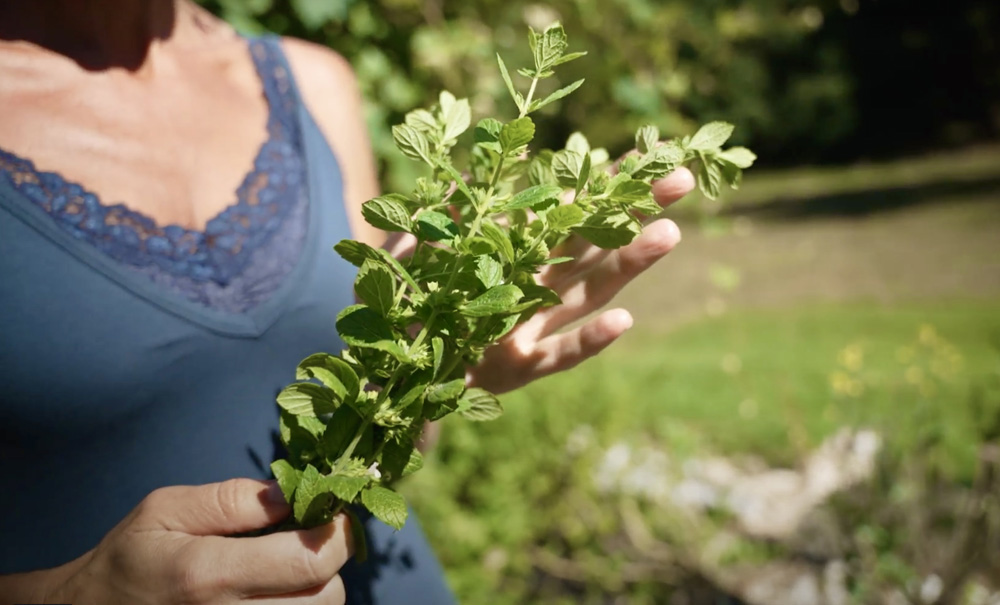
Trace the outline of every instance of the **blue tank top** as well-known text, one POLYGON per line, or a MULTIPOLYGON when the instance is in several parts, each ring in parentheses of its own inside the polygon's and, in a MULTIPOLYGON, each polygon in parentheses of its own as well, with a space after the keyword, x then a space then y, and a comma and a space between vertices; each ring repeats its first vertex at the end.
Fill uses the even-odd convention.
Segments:
MULTIPOLYGON (((240 302, 242 312, 227 304, 207 304, 187 282, 166 284, 66 228, 11 179, 0 178, 0 528, 0 574, 57 566, 89 550, 149 492, 161 486, 202 484, 237 477, 268 478, 270 461, 282 455, 277 435, 276 393, 294 377, 295 363, 315 351, 338 351, 342 346, 335 332, 335 312, 353 302, 351 283, 355 269, 331 251, 334 244, 350 235, 342 197, 342 179, 335 156, 298 96, 276 38, 264 38, 250 43, 264 45, 277 59, 290 84, 303 175, 302 240, 285 267, 270 275, 267 295, 240 302)), ((453 601, 435 558, 413 516, 400 533, 370 518, 366 522, 372 549, 368 564, 349 563, 343 572, 351 603, 447 604, 453 601)), ((250 262, 224 272, 226 283, 237 280, 250 262)), ((294 210, 283 221, 296 221, 294 210)))

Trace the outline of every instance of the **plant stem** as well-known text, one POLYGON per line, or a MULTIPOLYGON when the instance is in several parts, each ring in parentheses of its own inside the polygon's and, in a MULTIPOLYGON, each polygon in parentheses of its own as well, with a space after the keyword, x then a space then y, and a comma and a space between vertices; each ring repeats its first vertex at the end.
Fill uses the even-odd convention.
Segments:
POLYGON ((519 118, 525 117, 529 111, 529 107, 537 85, 538 81, 538 77, 536 75, 532 80, 529 90, 524 102, 520 113, 519 118))

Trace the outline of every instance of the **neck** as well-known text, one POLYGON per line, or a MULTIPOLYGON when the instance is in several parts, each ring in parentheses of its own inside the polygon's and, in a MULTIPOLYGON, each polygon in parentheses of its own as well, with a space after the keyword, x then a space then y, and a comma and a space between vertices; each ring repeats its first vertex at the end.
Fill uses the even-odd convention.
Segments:
POLYGON ((174 33, 179 14, 188 12, 190 8, 185 0, 13 0, 0 3, 0 40, 23 41, 43 47, 71 58, 86 69, 98 70, 119 67, 138 72, 147 62, 154 41, 168 39, 174 33))

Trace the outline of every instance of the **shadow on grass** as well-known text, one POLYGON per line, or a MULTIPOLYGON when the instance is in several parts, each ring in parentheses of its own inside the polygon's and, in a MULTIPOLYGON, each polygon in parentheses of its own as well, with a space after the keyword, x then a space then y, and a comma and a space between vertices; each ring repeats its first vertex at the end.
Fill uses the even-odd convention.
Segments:
POLYGON ((771 220, 786 220, 790 221, 832 218, 866 218, 874 214, 898 210, 966 197, 974 201, 1000 206, 1000 176, 974 180, 949 180, 911 186, 883 188, 808 197, 783 197, 753 206, 738 206, 727 209, 723 214, 729 216, 743 216, 771 220), (984 194, 995 193, 992 197, 984 194))

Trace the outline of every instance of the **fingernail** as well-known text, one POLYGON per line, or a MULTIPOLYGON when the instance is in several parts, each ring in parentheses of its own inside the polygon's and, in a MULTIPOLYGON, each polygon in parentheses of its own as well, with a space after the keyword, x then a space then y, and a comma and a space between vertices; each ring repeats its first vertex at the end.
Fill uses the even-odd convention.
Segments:
POLYGON ((287 505, 287 502, 283 493, 280 487, 276 481, 269 481, 269 485, 267 489, 264 493, 264 497, 266 501, 272 504, 278 504, 287 505))

